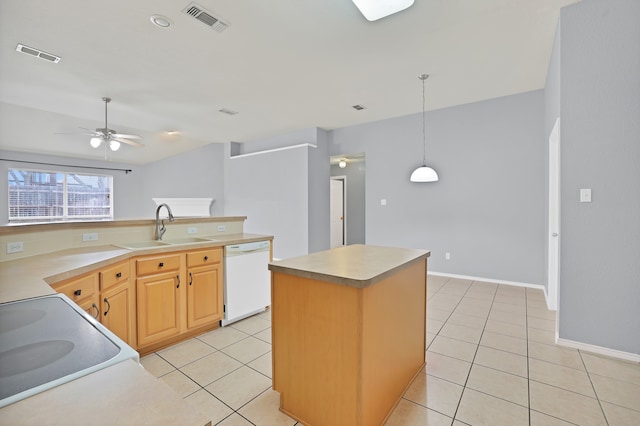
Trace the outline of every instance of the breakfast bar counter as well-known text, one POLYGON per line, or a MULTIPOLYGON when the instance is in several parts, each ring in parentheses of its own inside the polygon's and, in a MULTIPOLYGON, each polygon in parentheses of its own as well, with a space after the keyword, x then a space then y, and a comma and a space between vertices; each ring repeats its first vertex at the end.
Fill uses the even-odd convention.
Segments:
POLYGON ((352 245, 290 259, 269 263, 272 274, 272 312, 273 388, 281 394, 280 410, 307 425, 315 426, 340 424, 361 425, 378 425, 385 421, 415 376, 424 367, 426 344, 426 278, 428 251, 363 245, 352 245))

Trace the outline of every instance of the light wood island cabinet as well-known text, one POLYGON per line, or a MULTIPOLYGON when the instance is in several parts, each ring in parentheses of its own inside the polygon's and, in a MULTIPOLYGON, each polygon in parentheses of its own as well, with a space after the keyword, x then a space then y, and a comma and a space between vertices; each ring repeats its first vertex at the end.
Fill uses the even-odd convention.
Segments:
POLYGON ((353 245, 268 264, 272 274, 272 320, 273 388, 280 393, 280 410, 306 425, 314 426, 343 424, 358 426, 383 424, 409 385, 425 364, 426 338, 426 276, 428 251, 357 245, 353 245))

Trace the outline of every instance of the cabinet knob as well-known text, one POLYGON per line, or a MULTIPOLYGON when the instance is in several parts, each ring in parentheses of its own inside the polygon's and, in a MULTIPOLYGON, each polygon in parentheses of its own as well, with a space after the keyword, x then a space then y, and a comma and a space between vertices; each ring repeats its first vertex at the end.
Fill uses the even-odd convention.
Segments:
POLYGON ((116 278, 120 278, 122 277, 122 273, 120 272, 119 271, 116 275, 116 278))
POLYGON ((160 268, 164 267, 164 262, 160 262, 159 265, 160 268))
POLYGON ((207 261, 208 260, 208 256, 204 256, 204 260, 207 261))
POLYGON ((81 289, 77 289, 79 290, 75 290, 73 294, 76 296, 80 296, 82 291, 81 289))

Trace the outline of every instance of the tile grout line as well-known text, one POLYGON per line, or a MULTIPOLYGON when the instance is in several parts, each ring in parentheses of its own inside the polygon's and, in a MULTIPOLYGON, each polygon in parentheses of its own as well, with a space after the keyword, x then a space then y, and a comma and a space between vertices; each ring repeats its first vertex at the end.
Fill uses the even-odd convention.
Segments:
POLYGON ((601 401, 597 391, 596 390, 595 386, 591 378, 591 375, 588 368, 587 367, 582 355, 582 351, 578 349, 577 351, 579 355, 581 361, 584 367, 595 395, 599 406, 604 418, 607 425, 609 425, 609 421, 608 420, 601 401))
MULTIPOLYGON (((495 291, 491 300, 491 305, 483 326, 481 334, 477 344, 471 364, 466 378, 463 387, 462 392, 454 413, 453 419, 454 423, 464 394, 467 387, 468 380, 474 365, 475 359, 477 355, 478 350, 480 346, 480 342, 484 333, 492 307, 499 287, 497 285, 495 291)), ((475 281, 471 281, 471 284, 463 296, 461 301, 469 290, 475 281)), ((460 301, 456 307, 459 305, 460 301)))

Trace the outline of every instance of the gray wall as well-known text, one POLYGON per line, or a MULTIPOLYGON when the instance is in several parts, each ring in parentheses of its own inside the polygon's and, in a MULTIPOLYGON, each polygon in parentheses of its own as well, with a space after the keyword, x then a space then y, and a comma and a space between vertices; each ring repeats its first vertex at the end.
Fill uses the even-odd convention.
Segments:
POLYGON ((441 180, 436 183, 411 183, 408 176, 422 161, 421 114, 417 114, 334 130, 331 135, 330 155, 348 152, 365 152, 366 158, 366 244, 423 248, 432 250, 428 268, 432 271, 543 285, 546 279, 544 255, 545 233, 545 203, 544 96, 542 91, 527 93, 434 111, 426 113, 427 163, 438 171, 441 180), (445 252, 452 252, 452 260, 444 261, 445 252), (387 206, 380 206, 381 199, 387 199, 387 206))
POLYGON ((365 190, 366 160, 350 163, 343 169, 336 165, 331 166, 331 176, 346 176, 346 188, 347 232, 346 239, 348 245, 353 244, 363 244, 366 242, 365 231, 366 218, 365 207, 365 190))
POLYGON ((640 3, 636 0, 587 0, 561 10, 561 53, 561 255, 559 328, 560 338, 606 347, 636 354, 640 353, 640 27, 640 3), (592 188, 592 203, 579 203, 579 188, 592 188))
POLYGON ((152 199, 158 197, 175 197, 214 198, 209 212, 213 216, 222 216, 224 212, 224 144, 210 144, 205 146, 152 163, 145 165, 144 190, 143 194, 144 210, 147 216, 153 216, 156 206, 152 199))
POLYGON ((146 217, 145 212, 144 203, 140 196, 143 192, 145 173, 143 166, 122 164, 105 161, 99 161, 49 155, 44 155, 0 150, 0 158, 7 159, 77 166, 86 166, 86 168, 55 166, 14 162, 0 161, 0 224, 8 224, 8 168, 21 168, 35 170, 50 170, 83 173, 113 175, 114 211, 114 219, 130 219, 146 217), (134 171, 127 174, 121 171, 113 171, 97 169, 91 167, 130 169, 134 171))
MULTIPOLYGON (((309 246, 308 236, 309 232, 308 197, 308 164, 309 150, 316 149, 306 146, 241 156, 230 158, 225 154, 225 197, 224 214, 233 216, 238 215, 247 216, 244 228, 244 232, 274 235, 274 258, 282 259, 307 254, 309 246)), ((229 144, 225 144, 226 150, 230 149, 229 144)))
POLYGON ((309 253, 330 249, 329 198, 329 192, 330 188, 329 183, 330 169, 328 149, 328 133, 324 130, 320 129, 316 129, 317 134, 316 143, 317 148, 313 149, 309 149, 308 166, 308 203, 308 215, 309 219, 308 228, 309 253))

